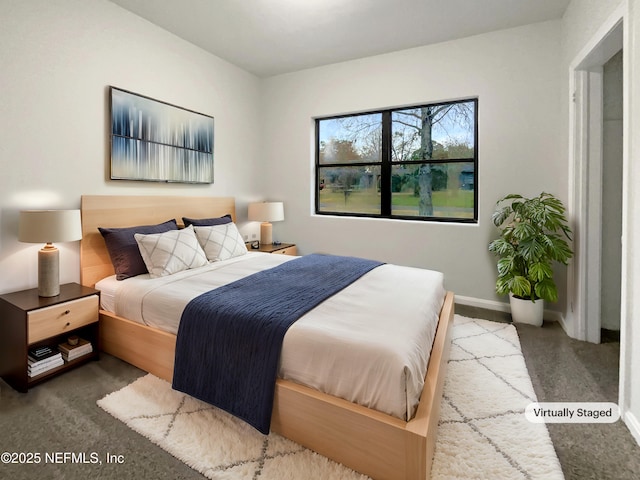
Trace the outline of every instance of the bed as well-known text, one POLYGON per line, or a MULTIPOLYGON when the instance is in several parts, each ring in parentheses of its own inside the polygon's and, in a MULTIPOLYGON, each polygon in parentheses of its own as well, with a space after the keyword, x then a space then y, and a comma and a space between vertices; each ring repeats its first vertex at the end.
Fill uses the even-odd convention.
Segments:
MULTIPOLYGON (((450 342, 450 326, 453 315, 453 293, 447 292, 444 299, 430 356, 423 389, 415 415, 407 421, 288 380, 277 379, 271 423, 271 430, 358 471, 377 479, 428 479, 436 440, 439 409, 450 342)), ((84 285, 93 286, 99 281, 113 274, 113 267, 98 227, 121 227, 158 223, 172 217, 181 222, 182 217, 202 218, 230 214, 235 221, 235 203, 233 198, 194 197, 120 196, 82 196, 83 238, 81 244, 81 280, 84 285)), ((176 335, 119 316, 106 310, 101 310, 101 349, 171 383, 176 343, 176 335)))

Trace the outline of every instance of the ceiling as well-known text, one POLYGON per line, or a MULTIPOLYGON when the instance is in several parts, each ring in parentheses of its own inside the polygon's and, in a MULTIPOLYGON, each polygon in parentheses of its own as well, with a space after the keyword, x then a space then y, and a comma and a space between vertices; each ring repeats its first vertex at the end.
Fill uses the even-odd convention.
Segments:
POLYGON ((478 34, 532 23, 561 18, 570 0, 111 0, 111 1, 184 39, 260 77, 265 77, 333 63, 456 39, 478 34))

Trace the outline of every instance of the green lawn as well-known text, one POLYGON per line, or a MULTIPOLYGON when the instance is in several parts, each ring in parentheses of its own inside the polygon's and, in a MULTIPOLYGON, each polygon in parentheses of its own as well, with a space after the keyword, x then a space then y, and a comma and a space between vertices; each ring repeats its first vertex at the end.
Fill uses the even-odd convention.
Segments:
MULTIPOLYGON (((474 193, 472 190, 446 190, 442 191, 436 191, 432 193, 432 198, 434 206, 447 207, 470 208, 473 209, 474 193)), ((409 193, 394 193, 392 196, 392 206, 413 206, 418 207, 419 201, 419 197, 409 193)))
MULTIPOLYGON (((346 197, 344 192, 336 192, 329 189, 320 193, 320 211, 348 213, 380 214, 380 195, 373 190, 356 190, 348 192, 346 197)), ((433 192, 432 197, 435 216, 446 216, 464 218, 472 218, 473 212, 474 192, 469 190, 446 190, 433 192)), ((411 215, 418 216, 418 210, 419 198, 410 193, 394 193, 392 197, 392 209, 394 214, 401 215, 411 215)))

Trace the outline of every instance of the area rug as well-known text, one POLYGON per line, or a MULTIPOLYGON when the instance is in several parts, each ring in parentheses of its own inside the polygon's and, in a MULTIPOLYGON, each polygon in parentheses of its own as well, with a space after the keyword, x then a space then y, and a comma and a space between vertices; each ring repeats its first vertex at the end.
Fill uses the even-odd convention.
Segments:
MULTIPOLYGON (((432 471, 432 479, 563 479, 562 471, 545 425, 529 423, 524 416, 525 407, 536 399, 522 354, 516 330, 513 325, 468 318, 455 315, 452 346, 443 396, 438 437, 432 471)), ((170 384, 151 375, 146 375, 120 390, 110 394, 97 402, 101 408, 208 478, 215 480, 299 480, 364 480, 368 478, 275 434, 264 436, 243 422, 216 408, 171 389, 170 384)))

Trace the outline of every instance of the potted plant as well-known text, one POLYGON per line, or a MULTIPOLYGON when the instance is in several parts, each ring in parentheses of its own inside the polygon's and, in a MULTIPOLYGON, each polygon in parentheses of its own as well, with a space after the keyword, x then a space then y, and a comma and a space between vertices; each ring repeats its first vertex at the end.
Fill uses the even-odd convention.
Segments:
POLYGON ((499 259, 497 263, 498 277, 496 283, 496 291, 500 294, 509 294, 513 321, 541 326, 545 300, 554 303, 558 297, 557 287, 553 279, 553 263, 557 262, 566 265, 573 254, 567 240, 571 240, 571 231, 567 223, 564 206, 560 200, 548 193, 543 192, 538 197, 526 198, 517 194, 508 195, 498 201, 492 217, 493 223, 500 231, 500 237, 490 243, 489 248, 499 259))

